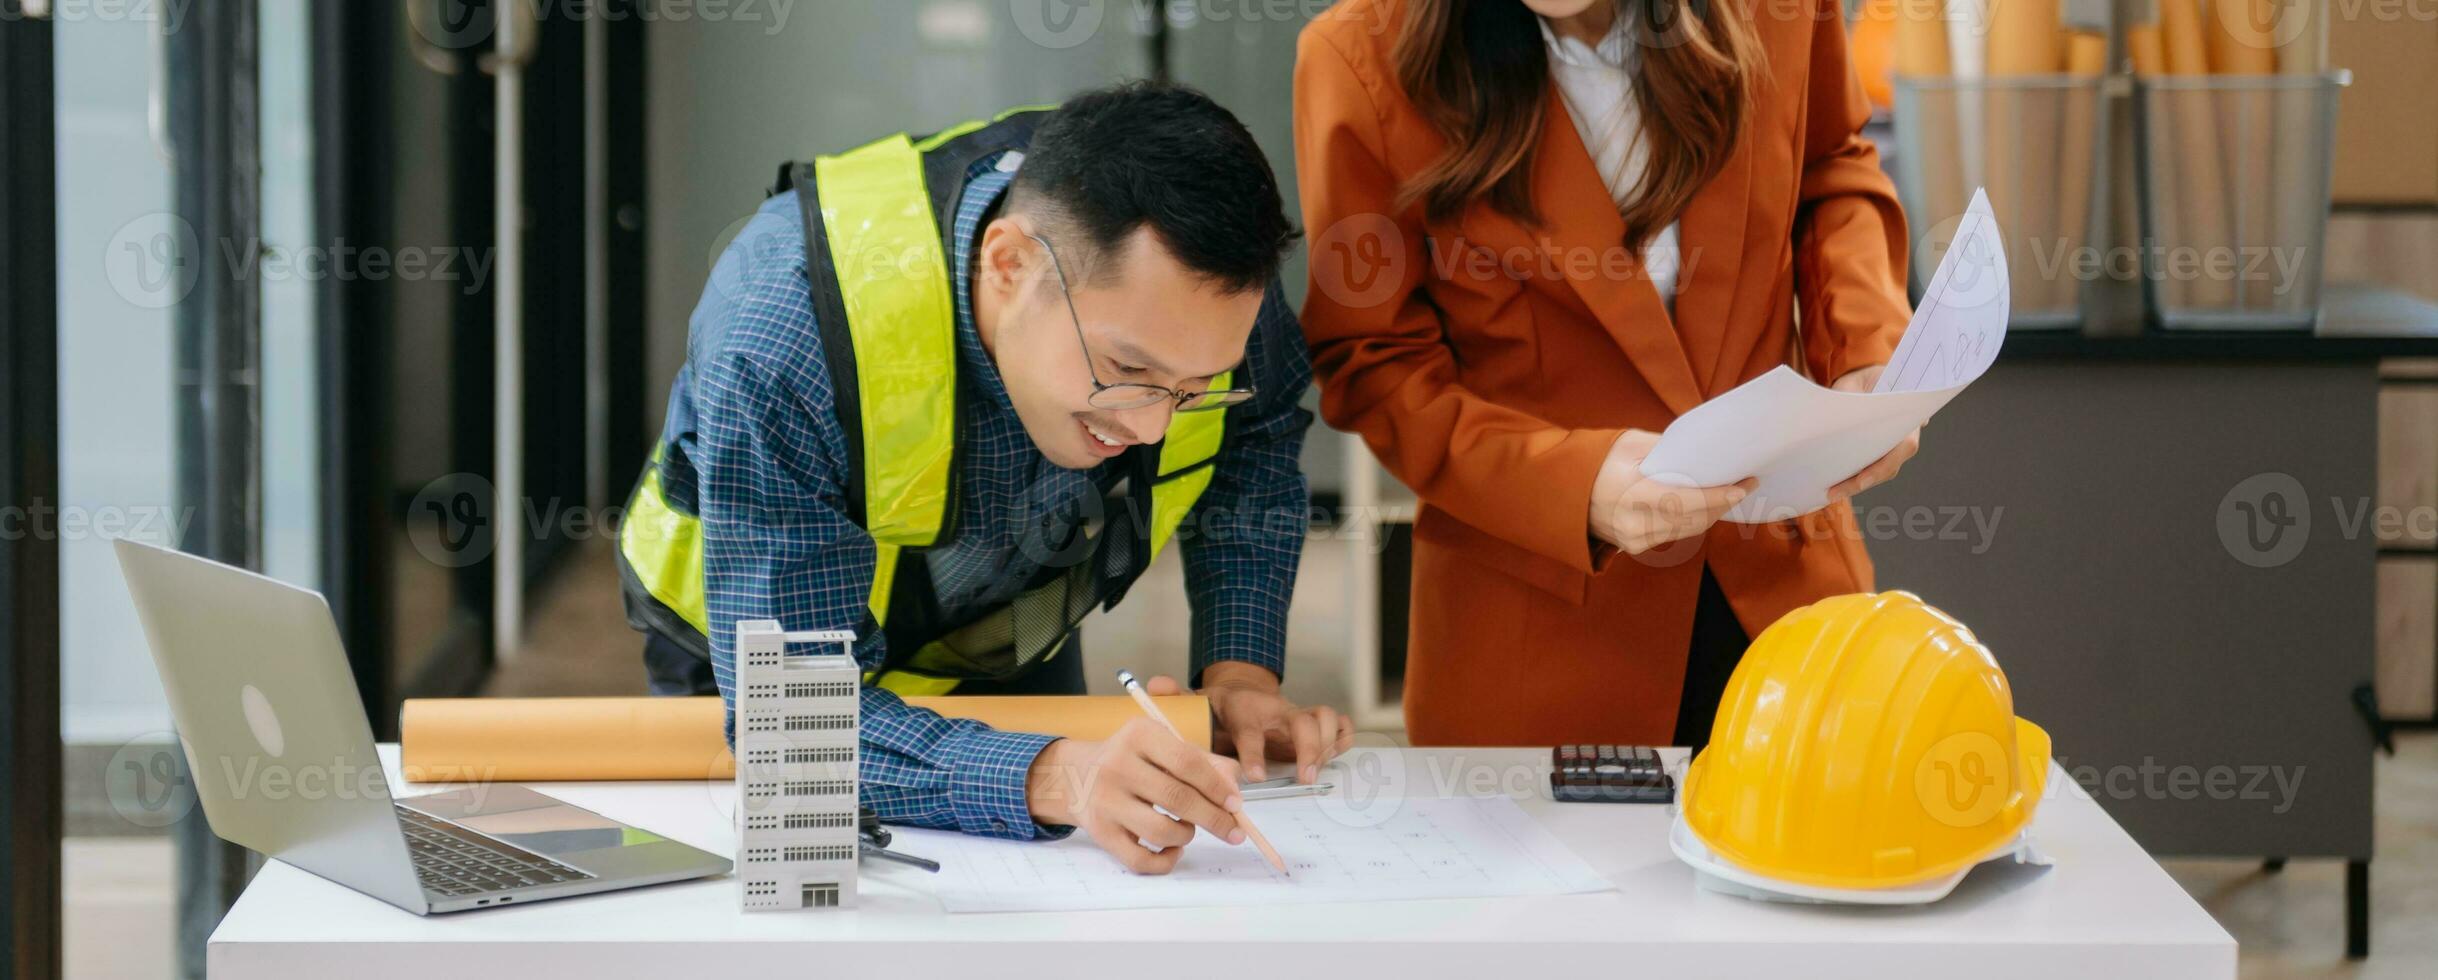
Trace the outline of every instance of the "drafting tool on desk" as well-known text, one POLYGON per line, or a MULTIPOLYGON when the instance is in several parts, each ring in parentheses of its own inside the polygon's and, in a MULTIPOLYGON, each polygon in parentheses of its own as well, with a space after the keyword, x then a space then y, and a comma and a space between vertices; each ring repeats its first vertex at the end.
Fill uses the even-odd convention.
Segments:
POLYGON ((875 811, 870 806, 862 806, 859 811, 858 823, 860 856, 900 863, 935 873, 941 870, 939 862, 889 849, 894 836, 879 820, 875 811))
POLYGON ((1244 783, 1239 786, 1242 797, 1248 801, 1282 799, 1309 796, 1322 796, 1334 791, 1336 787, 1335 782, 1319 781, 1309 784, 1298 784, 1292 775, 1259 781, 1244 783))
MULTIPOLYGON (((1121 669, 1117 672, 1118 680, 1146 714, 1180 740, 1192 745, 1158 709, 1140 683, 1129 670, 1121 669)), ((1235 815, 1238 825, 1258 848, 1265 859, 1283 875, 1290 875, 1283 859, 1246 814, 1240 811, 1235 815)))

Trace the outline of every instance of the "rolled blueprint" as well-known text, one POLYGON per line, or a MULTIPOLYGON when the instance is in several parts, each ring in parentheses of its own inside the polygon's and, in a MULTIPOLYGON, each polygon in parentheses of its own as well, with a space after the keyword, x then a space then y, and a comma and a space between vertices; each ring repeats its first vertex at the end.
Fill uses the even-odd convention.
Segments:
MULTIPOLYGON (((666 780, 728 779, 735 773, 723 732, 724 713, 720 697, 624 697, 409 699, 401 710, 401 760, 404 777, 415 782, 666 780)), ((953 717, 973 719, 1000 729, 1083 739, 1104 739, 1141 713, 1129 697, 1119 696, 942 696, 906 698, 907 703, 953 717)), ((1209 745, 1212 724, 1207 699, 1197 694, 1154 698, 1175 726, 1197 745, 1209 745)))

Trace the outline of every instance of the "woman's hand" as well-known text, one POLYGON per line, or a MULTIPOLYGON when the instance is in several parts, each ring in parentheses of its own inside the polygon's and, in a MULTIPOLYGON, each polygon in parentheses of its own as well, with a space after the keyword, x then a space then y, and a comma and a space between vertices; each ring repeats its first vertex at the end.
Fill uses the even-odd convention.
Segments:
POLYGON ((1590 525, 1593 535, 1630 555, 1640 555, 1675 541, 1701 534, 1750 492, 1756 482, 1750 478, 1733 485, 1705 487, 1674 487, 1644 477, 1640 465, 1658 441, 1658 434, 1630 428, 1615 441, 1595 480, 1590 502, 1590 525))
MULTIPOLYGON (((1893 478, 1905 463, 1919 451, 1920 429, 1916 428, 1907 438, 1880 458, 1856 474, 1831 488, 1829 494, 1831 503, 1848 499, 1864 490, 1893 478)), ((1872 391, 1884 369, 1884 365, 1872 365, 1849 371, 1830 385, 1834 390, 1863 393, 1872 391)))

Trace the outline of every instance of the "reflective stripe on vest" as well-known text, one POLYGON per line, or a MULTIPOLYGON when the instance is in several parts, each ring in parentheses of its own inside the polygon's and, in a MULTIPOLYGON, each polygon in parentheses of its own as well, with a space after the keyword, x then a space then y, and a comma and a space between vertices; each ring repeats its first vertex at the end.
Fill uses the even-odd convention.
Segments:
POLYGON ((954 445, 955 385, 941 383, 955 374, 956 338, 946 260, 922 174, 920 155, 901 133, 849 152, 815 160, 823 218, 829 230, 831 256, 843 297, 861 394, 862 467, 866 490, 865 529, 878 544, 926 547, 935 541, 944 522, 954 445))
POLYGON ((619 526, 619 549, 627 563, 654 598, 698 630, 708 634, 707 606, 704 594, 702 526, 697 516, 679 512, 666 499, 659 472, 665 448, 656 447, 619 526))
MULTIPOLYGON (((917 142, 902 134, 813 162, 819 200, 854 353, 859 397, 866 530, 876 544, 875 569, 868 605, 876 623, 884 623, 903 548, 935 544, 949 508, 956 425, 955 378, 958 358, 949 268, 923 172, 922 153, 987 124, 973 121, 917 142)), ((667 503, 656 466, 665 450, 656 451, 620 529, 620 551, 646 592, 696 629, 708 633, 700 519, 667 503)), ((1163 441, 1152 491, 1150 550, 1156 558, 1213 480, 1212 462, 1224 441, 1225 410, 1175 414, 1163 441)), ((866 682, 910 697, 947 693, 960 681, 889 669, 867 673, 866 682)), ((1230 387, 1232 371, 1213 380, 1213 387, 1230 387)))

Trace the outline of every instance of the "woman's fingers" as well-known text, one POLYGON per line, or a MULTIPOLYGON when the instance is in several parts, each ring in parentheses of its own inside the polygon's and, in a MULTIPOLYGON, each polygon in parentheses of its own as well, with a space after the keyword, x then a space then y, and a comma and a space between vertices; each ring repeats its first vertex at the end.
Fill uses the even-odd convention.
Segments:
POLYGON ((1830 495, 1832 502, 1849 498, 1863 491, 1892 479, 1906 462, 1918 452, 1920 437, 1918 428, 1913 434, 1856 475, 1831 488, 1830 495))

